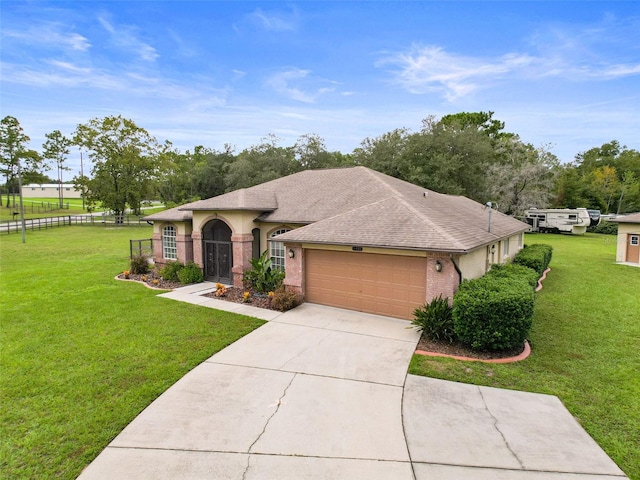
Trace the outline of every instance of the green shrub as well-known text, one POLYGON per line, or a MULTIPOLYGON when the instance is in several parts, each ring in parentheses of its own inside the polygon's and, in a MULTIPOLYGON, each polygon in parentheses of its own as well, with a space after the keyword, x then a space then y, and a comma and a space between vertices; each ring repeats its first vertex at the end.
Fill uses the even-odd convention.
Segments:
POLYGON ((244 282, 248 284, 260 293, 267 293, 271 291, 275 291, 281 286, 285 276, 285 272, 272 267, 271 259, 267 256, 268 252, 265 250, 261 256, 257 259, 251 259, 252 269, 248 270, 244 273, 244 282))
POLYGON ((133 274, 148 274, 150 267, 147 258, 143 256, 136 256, 131 259, 130 264, 130 272, 133 274))
POLYGON ((534 290, 537 286, 538 280, 540 277, 536 271, 526 266, 515 263, 508 263, 506 264, 495 264, 491 266, 491 270, 484 276, 499 278, 510 278, 517 277, 522 278, 528 282, 534 290))
POLYGON ((601 221, 599 224, 593 227, 588 227, 587 230, 588 232, 595 233, 611 235, 618 235, 618 223, 611 222, 607 221, 601 221))
POLYGON ((508 277, 486 276, 481 278, 463 282, 454 297, 453 313, 454 331, 460 342, 474 349, 496 351, 511 349, 522 345, 528 334, 532 321, 535 294, 529 283, 522 277, 508 277))
POLYGON ((275 290, 273 295, 271 298, 271 306, 275 309, 284 312, 296 307, 302 303, 302 298, 297 294, 293 292, 286 289, 284 285, 282 285, 275 290))
POLYGON ((456 340, 454 328, 452 313, 452 308, 450 307, 448 298, 443 298, 441 294, 439 297, 435 298, 429 303, 415 309, 413 313, 415 318, 412 323, 423 335, 432 340, 443 340, 452 343, 456 340))
POLYGON ((520 265, 533 269, 541 276, 548 266, 552 257, 552 248, 550 245, 542 244, 533 244, 528 246, 527 246, 518 252, 514 258, 513 262, 520 265))
POLYGON ((181 262, 177 261, 168 263, 160 269, 159 274, 164 280, 168 281, 179 282, 179 279, 178 275, 180 271, 185 266, 181 262))
POLYGON ((179 270, 177 274, 180 283, 185 284, 199 283, 203 281, 203 273, 200 267, 195 263, 191 261, 187 263, 184 267, 179 270))

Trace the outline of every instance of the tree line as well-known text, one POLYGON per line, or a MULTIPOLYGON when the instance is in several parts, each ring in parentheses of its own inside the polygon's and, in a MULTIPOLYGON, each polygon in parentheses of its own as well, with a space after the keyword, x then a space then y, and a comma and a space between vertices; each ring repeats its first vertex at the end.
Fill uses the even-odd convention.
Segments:
POLYGON ((90 207, 98 202, 118 215, 128 208, 138 213, 144 200, 160 200, 169 207, 251 186, 304 170, 362 165, 438 192, 466 196, 482 203, 492 201, 502 213, 521 216, 526 208, 561 208, 584 207, 598 209, 605 213, 626 213, 640 210, 640 152, 620 145, 616 140, 577 154, 572 162, 562 165, 548 147, 536 147, 522 141, 517 134, 505 131, 505 123, 493 118, 493 112, 462 112, 437 118, 427 116, 418 132, 400 128, 365 140, 349 154, 328 150, 323 139, 315 134, 301 135, 292 146, 284 146, 276 135, 268 135, 257 144, 237 152, 227 143, 221 151, 200 145, 181 153, 167 141, 162 143, 132 121, 119 116, 96 118, 78 126, 69 138, 56 129, 48 135, 40 153, 27 147, 29 140, 15 117, 5 117, 0 123, 0 144, 1 166, 6 188, 13 185, 21 165, 26 181, 50 180, 43 173, 46 168, 56 167, 60 183, 71 145, 87 153, 91 166, 89 175, 78 175, 72 180, 90 207))

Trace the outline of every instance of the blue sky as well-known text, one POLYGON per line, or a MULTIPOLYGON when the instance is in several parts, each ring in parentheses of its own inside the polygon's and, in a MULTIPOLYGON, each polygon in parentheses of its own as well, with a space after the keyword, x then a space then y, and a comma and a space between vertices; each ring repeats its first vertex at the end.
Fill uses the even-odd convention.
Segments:
MULTIPOLYGON (((495 111, 495 118, 506 122, 506 129, 537 147, 547 145, 564 162, 572 160, 575 154, 614 139, 631 148, 640 149, 640 1, 607 2, 493 2, 371 2, 111 1, 0 1, 1 27, 0 114, 16 116, 32 141, 30 147, 40 151, 45 134, 59 128, 66 136, 91 118, 122 114, 162 141, 169 140, 182 152, 199 144, 220 150, 229 143, 239 150, 258 143, 268 134, 276 134, 284 145, 292 145, 300 134, 315 133, 324 138, 328 149, 349 153, 364 140, 401 127, 418 130, 423 118, 467 111, 495 111)), ((79 153, 71 154, 69 179, 79 171, 79 153)))

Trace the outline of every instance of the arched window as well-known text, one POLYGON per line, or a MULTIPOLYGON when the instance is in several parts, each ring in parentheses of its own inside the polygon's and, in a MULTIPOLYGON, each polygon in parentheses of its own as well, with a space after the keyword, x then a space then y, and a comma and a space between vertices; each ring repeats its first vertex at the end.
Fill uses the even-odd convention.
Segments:
POLYGON ((177 260, 176 228, 172 225, 168 225, 163 227, 162 232, 162 236, 163 258, 171 260, 177 260))
MULTIPOLYGON (((270 256, 272 263, 272 267, 281 270, 285 270, 285 250, 283 242, 271 241, 270 244, 270 256)), ((283 228, 275 231, 270 235, 272 238, 278 235, 283 234, 291 230, 289 229, 283 228)))

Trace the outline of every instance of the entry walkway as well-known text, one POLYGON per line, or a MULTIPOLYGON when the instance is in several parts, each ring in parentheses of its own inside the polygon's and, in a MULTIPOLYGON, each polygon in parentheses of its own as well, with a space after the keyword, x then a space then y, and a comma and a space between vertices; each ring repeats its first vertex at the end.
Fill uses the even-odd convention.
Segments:
MULTIPOLYGON (((80 476, 81 480, 126 478, 131 479, 368 479, 486 479, 619 480, 625 476, 582 429, 555 397, 471 386, 406 375, 407 367, 419 337, 409 322, 316 305, 306 304, 286 313, 268 312, 269 322, 208 359, 172 386, 127 426, 80 476)), ((236 308, 232 303, 198 296, 204 291, 202 284, 162 295, 211 307, 236 308)))

